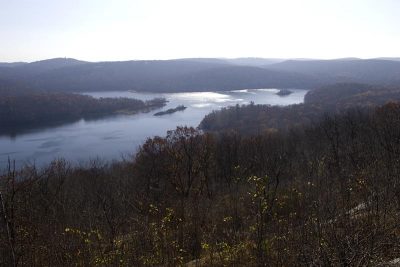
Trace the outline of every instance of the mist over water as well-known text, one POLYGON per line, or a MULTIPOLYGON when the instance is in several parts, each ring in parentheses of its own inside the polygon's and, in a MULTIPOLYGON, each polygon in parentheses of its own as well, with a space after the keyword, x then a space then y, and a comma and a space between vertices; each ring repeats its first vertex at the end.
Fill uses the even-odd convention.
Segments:
POLYGON ((14 136, 0 136, 0 170, 6 167, 8 158, 16 161, 17 166, 27 163, 34 163, 40 166, 56 158, 64 158, 76 164, 84 163, 92 159, 117 160, 124 156, 128 156, 135 152, 146 139, 157 135, 165 137, 167 130, 172 130, 179 126, 188 126, 197 127, 206 114, 221 108, 238 104, 248 104, 252 101, 256 104, 285 105, 302 103, 307 90, 290 89, 294 92, 287 96, 279 96, 275 94, 280 90, 274 89, 247 89, 243 90, 216 92, 197 92, 157 94, 153 93, 127 92, 102 92, 84 93, 96 97, 125 97, 149 100, 158 97, 165 97, 168 101, 166 106, 148 113, 143 113, 132 115, 118 115, 95 120, 82 120, 56 127, 39 129, 31 132, 14 136), (179 105, 187 106, 186 110, 162 116, 154 116, 153 114, 159 111, 177 107, 179 105))

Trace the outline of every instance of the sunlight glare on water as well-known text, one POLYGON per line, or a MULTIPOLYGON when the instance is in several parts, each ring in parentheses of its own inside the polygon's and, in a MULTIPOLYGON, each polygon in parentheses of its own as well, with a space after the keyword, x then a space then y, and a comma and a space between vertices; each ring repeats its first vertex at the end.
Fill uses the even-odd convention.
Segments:
POLYGON ((179 99, 188 101, 205 102, 210 102, 219 103, 236 101, 230 95, 214 92, 195 92, 193 93, 179 93, 173 94, 173 97, 179 99))
POLYGON ((125 92, 96 92, 84 93, 97 98, 104 97, 125 97, 146 100, 162 97, 168 100, 166 107, 149 112, 130 115, 122 115, 106 117, 94 120, 81 120, 55 127, 40 128, 11 136, 0 136, 0 170, 6 166, 8 158, 16 160, 17 164, 31 163, 42 164, 50 162, 54 158, 65 158, 75 163, 86 162, 90 159, 99 157, 105 160, 120 159, 122 155, 134 153, 141 144, 148 138, 156 135, 165 136, 166 132, 179 126, 188 126, 197 127, 206 114, 221 108, 238 104, 242 105, 252 102, 256 104, 289 105, 303 102, 306 90, 293 90, 292 94, 282 97, 275 94, 280 90, 274 89, 246 89, 237 91, 215 92, 162 93, 125 92), (180 105, 187 106, 186 110, 163 116, 152 116, 156 112, 176 107, 180 105))

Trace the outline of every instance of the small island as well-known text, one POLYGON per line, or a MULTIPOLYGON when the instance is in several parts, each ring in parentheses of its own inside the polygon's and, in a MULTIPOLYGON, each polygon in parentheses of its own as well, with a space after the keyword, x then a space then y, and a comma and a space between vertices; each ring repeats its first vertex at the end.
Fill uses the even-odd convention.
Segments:
POLYGON ((167 110, 155 113, 154 116, 160 116, 168 114, 170 114, 174 113, 178 111, 182 111, 186 109, 188 107, 182 106, 184 105, 180 105, 175 108, 172 108, 167 110))
POLYGON ((280 91, 276 93, 277 95, 282 96, 286 96, 292 94, 293 92, 287 89, 281 89, 280 91))

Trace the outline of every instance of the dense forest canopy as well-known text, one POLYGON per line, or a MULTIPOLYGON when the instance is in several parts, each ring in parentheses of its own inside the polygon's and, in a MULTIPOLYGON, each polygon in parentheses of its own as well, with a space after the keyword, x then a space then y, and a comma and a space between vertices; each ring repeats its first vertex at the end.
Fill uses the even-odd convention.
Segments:
POLYGON ((286 107, 262 105, 245 105, 241 106, 237 105, 212 112, 203 119, 199 127, 205 130, 218 132, 233 130, 245 134, 255 134, 280 130, 286 131, 299 126, 310 125, 314 123, 318 123, 321 118, 328 114, 332 114, 344 112, 353 109, 368 109, 383 105, 389 102, 396 102, 400 101, 400 87, 386 87, 361 84, 347 83, 342 83, 321 87, 314 90, 310 90, 305 96, 304 103, 286 107))
POLYGON ((43 169, 28 166, 16 172, 12 167, 0 178, 1 193, 0 264, 6 266, 182 266, 332 266, 377 265, 392 262, 400 251, 399 215, 400 203, 400 156, 400 105, 391 103, 370 112, 349 112, 327 117, 315 125, 296 129, 290 132, 264 133, 248 137, 234 133, 225 133, 220 135, 204 134, 192 128, 181 128, 168 132, 167 136, 148 139, 132 159, 113 164, 94 162, 86 166, 74 167, 62 160, 56 160, 43 169))

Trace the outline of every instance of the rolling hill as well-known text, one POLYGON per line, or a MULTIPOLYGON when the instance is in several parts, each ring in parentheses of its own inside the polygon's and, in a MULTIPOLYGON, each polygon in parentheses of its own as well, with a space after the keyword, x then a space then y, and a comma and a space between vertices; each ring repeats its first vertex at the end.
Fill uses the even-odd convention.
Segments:
POLYGON ((391 85, 398 85, 400 82, 400 62, 393 60, 371 59, 365 60, 348 58, 350 59, 326 60, 305 60, 301 61, 297 60, 290 60, 270 65, 263 66, 268 69, 281 71, 294 72, 314 77, 323 83, 351 82, 372 84, 391 85))
POLYGON ((195 91, 218 90, 228 90, 246 88, 258 88, 286 86, 302 88, 316 85, 315 81, 305 75, 288 73, 284 71, 269 70, 259 67, 235 65, 223 60, 213 59, 160 60, 148 61, 98 62, 94 63, 68 59, 52 59, 27 64, 11 68, 7 67, 0 67, 0 79, 10 81, 18 82, 32 87, 47 90, 70 91, 130 90, 159 92, 163 91, 195 91))
POLYGON ((217 90, 225 90, 259 88, 303 88, 312 89, 324 85, 336 83, 356 83, 390 85, 400 85, 400 62, 393 60, 374 59, 366 60, 351 58, 332 60, 312 60, 302 59, 290 60, 254 58, 223 59, 215 58, 200 58, 165 60, 120 61, 110 62, 89 62, 66 58, 56 58, 30 63, 0 64, 0 81, 11 83, 15 83, 35 89, 72 92, 81 91, 130 90, 156 92, 198 91, 217 90))

